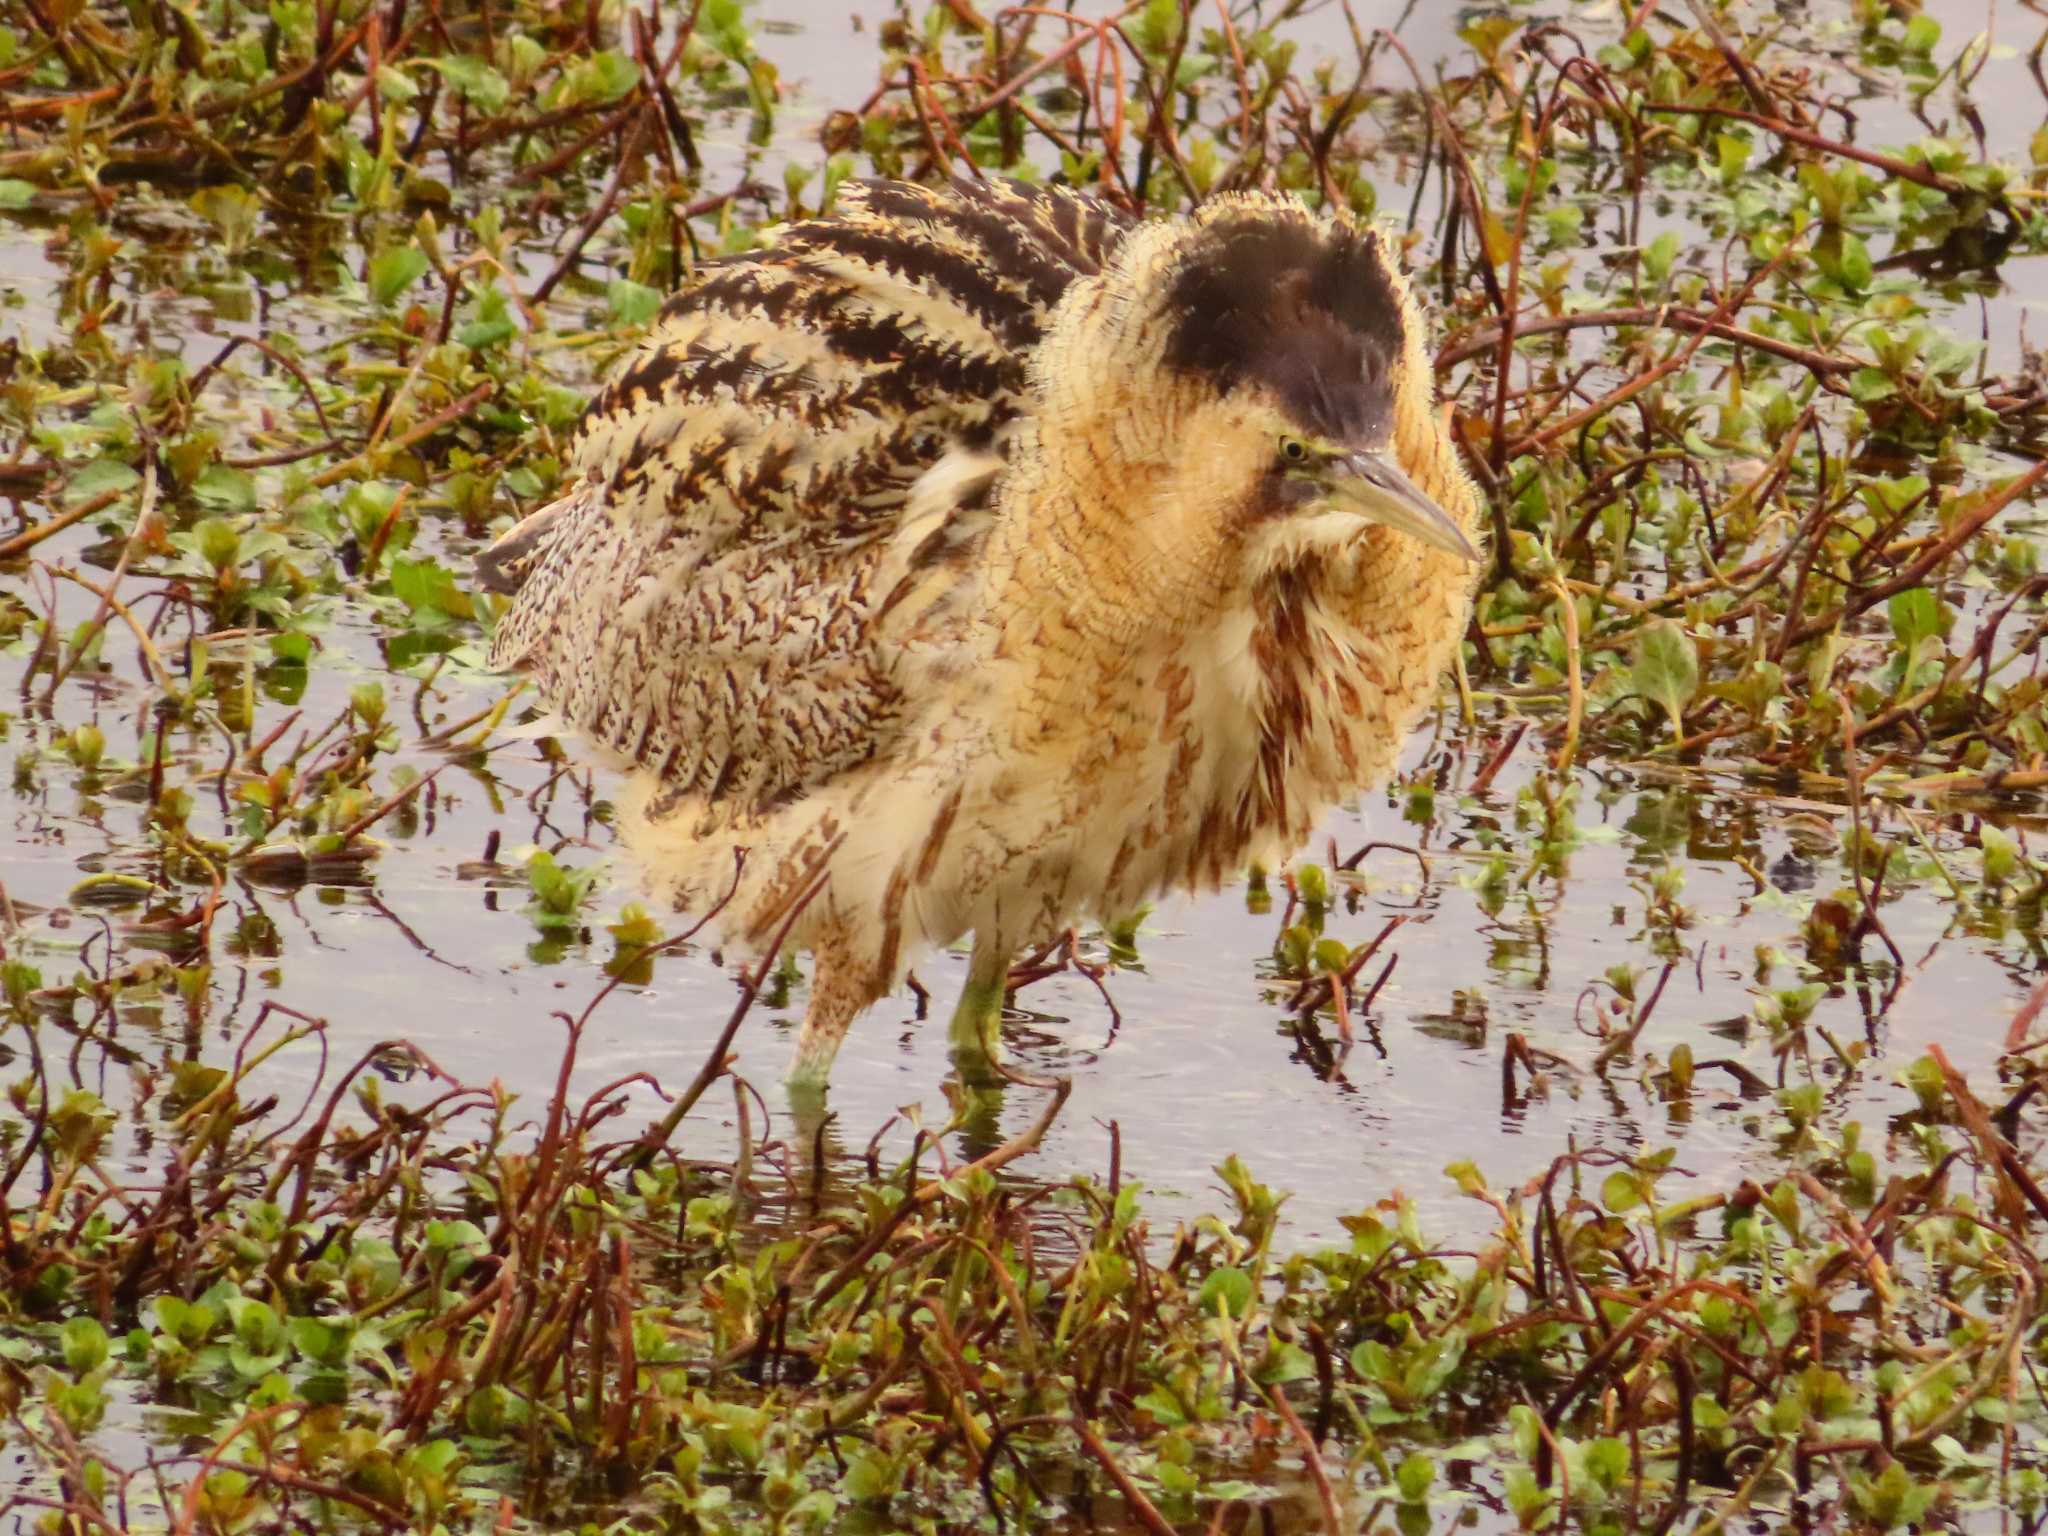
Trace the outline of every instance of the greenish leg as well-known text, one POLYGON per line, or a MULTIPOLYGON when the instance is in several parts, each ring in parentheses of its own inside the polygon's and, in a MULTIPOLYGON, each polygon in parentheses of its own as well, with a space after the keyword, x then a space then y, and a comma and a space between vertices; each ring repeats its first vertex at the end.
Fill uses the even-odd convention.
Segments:
POLYGON ((807 1019, 786 1077, 787 1086, 792 1090, 801 1090, 822 1097, 828 1085, 830 1072, 843 1034, 844 1025, 836 1032, 813 1028, 811 1020, 807 1019))
POLYGON ((1008 944, 977 933, 970 961, 968 976, 950 1023, 949 1038, 954 1062, 964 1084, 980 1087, 1000 1084, 1004 1080, 994 1065, 1002 1059, 1000 1025, 1007 994, 1007 979, 1011 957, 1008 944))
POLYGON ((791 1092, 822 1104, 831 1068, 851 1021, 874 1000, 878 991, 869 975, 849 959, 844 946, 827 938, 815 947, 811 995, 786 1080, 791 1092))
POLYGON ((794 1124, 794 1133, 799 1142, 807 1139, 823 1121, 827 1113, 829 1065, 800 1059, 793 1065, 785 1080, 786 1102, 794 1124))
POLYGON ((806 1185, 816 1178, 825 1176, 819 1169, 829 1170, 844 1151, 833 1132, 826 1085, 820 1078, 799 1080, 792 1076, 785 1084, 786 1101, 791 1124, 789 1139, 799 1180, 806 1185))

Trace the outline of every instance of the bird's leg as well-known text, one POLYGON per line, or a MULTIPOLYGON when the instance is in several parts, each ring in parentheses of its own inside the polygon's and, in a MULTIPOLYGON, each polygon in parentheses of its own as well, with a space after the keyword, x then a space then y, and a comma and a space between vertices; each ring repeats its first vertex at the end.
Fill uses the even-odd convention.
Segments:
POLYGON ((869 968, 858 963, 846 945, 828 938, 815 945, 812 989, 786 1081, 791 1092, 822 1101, 834 1060, 851 1021, 879 995, 869 968))
POLYGON ((1003 1081, 994 1064, 1002 1059, 1000 1024, 1006 1000, 1011 951, 1008 942, 993 934, 977 931, 969 964, 968 976, 950 1023, 949 1038, 954 1061, 964 1083, 974 1086, 988 1086, 1003 1081))

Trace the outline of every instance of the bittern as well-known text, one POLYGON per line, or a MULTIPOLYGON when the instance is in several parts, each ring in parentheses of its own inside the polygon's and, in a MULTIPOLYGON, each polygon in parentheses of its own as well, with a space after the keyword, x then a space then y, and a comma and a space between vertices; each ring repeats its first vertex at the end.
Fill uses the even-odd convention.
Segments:
POLYGON ((1370 227, 1272 195, 1220 195, 1184 217, 1138 222, 1082 194, 964 180, 940 191, 882 182, 842 187, 836 213, 774 230, 755 251, 703 263, 596 397, 579 431, 562 497, 507 532, 482 558, 484 580, 513 597, 490 647, 494 666, 524 668, 566 723, 631 772, 620 823, 656 894, 687 910, 717 909, 726 941, 760 951, 780 938, 815 960, 790 1080, 821 1088, 849 1022, 898 984, 919 953, 974 935, 952 1039, 963 1070, 989 1067, 1012 958, 1085 917, 1115 917, 1168 890, 1212 887, 1304 843, 1328 808, 1383 779, 1459 643, 1470 603, 1479 500, 1435 411, 1426 323, 1386 241, 1370 227))

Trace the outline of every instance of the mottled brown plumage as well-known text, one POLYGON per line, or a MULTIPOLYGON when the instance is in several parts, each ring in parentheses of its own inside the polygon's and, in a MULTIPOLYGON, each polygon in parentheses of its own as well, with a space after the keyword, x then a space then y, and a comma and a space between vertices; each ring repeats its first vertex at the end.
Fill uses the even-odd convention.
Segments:
POLYGON ((740 848, 745 870, 721 919, 730 938, 758 947, 795 913, 790 939, 817 956, 796 1075, 821 1082, 850 1018, 895 985, 918 952, 975 933, 971 983, 954 1022, 964 1048, 988 1039, 1009 957, 1087 915, 1116 915, 1167 889, 1210 886, 1301 844, 1328 807, 1382 778, 1449 659, 1467 613, 1477 501, 1434 414, 1422 318, 1384 243, 1371 231, 1270 196, 1218 199, 1187 218, 1139 225, 1069 192, 972 182, 935 192, 886 182, 845 189, 835 216, 780 229, 763 249, 702 267, 590 408, 563 497, 510 532, 484 559, 485 579, 515 595, 493 638, 493 664, 527 669, 568 724, 633 770, 623 833, 665 899, 702 910, 725 896, 740 848))

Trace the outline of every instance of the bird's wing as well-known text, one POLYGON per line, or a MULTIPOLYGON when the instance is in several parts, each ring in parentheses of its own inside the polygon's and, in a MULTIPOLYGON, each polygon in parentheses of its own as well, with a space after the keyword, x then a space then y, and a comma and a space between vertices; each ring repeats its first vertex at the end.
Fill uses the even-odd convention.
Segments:
POLYGON ((903 710, 894 651, 905 626, 878 622, 909 584, 928 611, 934 571, 969 572, 1005 449, 1005 428, 1025 407, 1025 364, 1051 309, 1074 277, 1099 270, 1129 221, 1083 196, 1007 183, 959 183, 944 191, 873 182, 843 188, 834 217, 787 226, 758 251, 705 264, 589 408, 573 454, 569 494, 511 530, 483 560, 484 579, 516 594, 493 639, 492 664, 529 670, 554 708, 600 745, 659 775, 675 795, 740 814, 767 808, 868 758, 892 735, 903 710))

